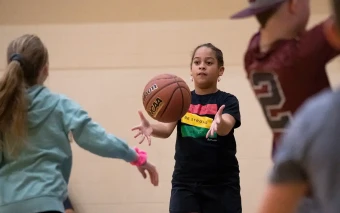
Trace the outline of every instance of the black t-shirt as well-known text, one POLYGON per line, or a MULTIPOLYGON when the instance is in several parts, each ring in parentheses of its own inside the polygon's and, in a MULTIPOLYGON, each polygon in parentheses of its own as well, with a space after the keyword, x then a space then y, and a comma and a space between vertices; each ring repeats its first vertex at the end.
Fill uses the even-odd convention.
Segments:
POLYGON ((239 181, 239 168, 238 161, 236 157, 236 143, 233 130, 241 125, 239 108, 239 104, 237 99, 234 95, 221 91, 215 93, 204 95, 198 95, 193 91, 191 91, 192 99, 190 107, 188 111, 177 124, 177 134, 175 160, 175 169, 173 175, 173 182, 180 182, 225 183, 239 181), (234 117, 236 121, 235 125, 228 135, 224 136, 216 135, 207 139, 206 135, 218 110, 222 105, 226 105, 223 114, 227 113, 234 117))

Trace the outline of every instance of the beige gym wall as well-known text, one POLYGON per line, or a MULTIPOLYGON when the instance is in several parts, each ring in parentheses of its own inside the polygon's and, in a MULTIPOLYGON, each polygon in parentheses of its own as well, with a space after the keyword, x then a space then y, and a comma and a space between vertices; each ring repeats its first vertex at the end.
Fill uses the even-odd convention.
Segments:
MULTIPOLYGON (((214 0, 209 2, 201 0, 183 0, 163 1, 158 0, 136 1, 117 1, 101 0, 84 2, 80 0, 67 1, 33 0, 0 0, 0 48, 1 68, 5 67, 4 61, 6 47, 10 40, 24 33, 36 33, 44 40, 50 52, 51 72, 47 84, 53 91, 63 93, 80 103, 96 121, 103 125, 107 130, 124 139, 132 146, 138 145, 130 129, 139 123, 137 110, 142 109, 141 98, 144 85, 152 76, 162 73, 173 73, 182 77, 193 88, 189 78, 189 63, 192 50, 201 43, 210 42, 223 49, 226 66, 226 71, 219 85, 220 89, 234 94, 239 98, 242 117, 242 125, 236 132, 241 173, 241 182, 244 213, 250 213, 254 211, 261 197, 268 169, 270 165, 271 136, 260 109, 248 84, 242 64, 242 56, 249 38, 257 29, 256 22, 252 19, 237 21, 227 20, 230 14, 246 5, 245 1, 236 1, 214 0)), ((150 159, 159 169, 161 182, 159 188, 152 187, 148 180, 144 180, 135 168, 122 161, 101 158, 81 149, 73 143, 74 157, 74 164, 69 188, 72 199, 79 213, 167 213, 170 191, 170 184, 174 161, 175 134, 170 138, 166 140, 154 139, 150 148, 146 143, 138 146, 149 151, 150 159)), ((328 8, 324 1, 316 0, 312 4, 313 14, 310 24, 315 24, 326 17, 328 8)), ((339 62, 335 61, 328 66, 333 86, 339 82, 339 62)))

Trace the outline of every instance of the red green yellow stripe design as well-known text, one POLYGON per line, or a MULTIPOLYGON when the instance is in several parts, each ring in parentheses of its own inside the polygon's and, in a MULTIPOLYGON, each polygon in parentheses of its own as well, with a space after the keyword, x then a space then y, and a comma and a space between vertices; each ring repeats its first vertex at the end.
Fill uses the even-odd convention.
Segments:
MULTIPOLYGON (((210 128, 213 121, 214 120, 206 115, 215 115, 218 109, 216 104, 200 105, 195 105, 191 104, 188 112, 182 117, 181 122, 182 123, 181 128, 182 137, 200 138, 203 137, 205 138, 207 133, 210 128)), ((215 136, 209 137, 212 138, 216 138, 217 134, 213 135, 215 136)))
POLYGON ((199 104, 195 105, 191 104, 188 111, 191 113, 199 115, 215 115, 217 113, 218 109, 218 108, 217 104, 209 104, 203 105, 199 104))

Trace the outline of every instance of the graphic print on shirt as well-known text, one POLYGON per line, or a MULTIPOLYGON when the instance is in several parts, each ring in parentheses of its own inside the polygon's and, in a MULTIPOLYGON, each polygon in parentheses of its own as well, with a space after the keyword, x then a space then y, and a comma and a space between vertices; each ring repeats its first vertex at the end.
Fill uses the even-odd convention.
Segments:
POLYGON ((286 98, 277 75, 272 72, 257 72, 255 71, 251 73, 251 83, 255 93, 261 105, 267 121, 273 132, 282 132, 292 117, 292 113, 289 111, 285 111, 283 108, 286 103, 286 98))
MULTIPOLYGON (((213 116, 217 113, 218 109, 218 108, 217 104, 213 104, 201 105, 199 104, 195 105, 191 104, 187 113, 182 117, 181 122, 182 123, 181 128, 182 137, 202 138, 203 137, 205 138, 207 133, 209 130, 213 121, 213 118, 208 117, 208 115, 213 115, 213 116)), ((214 135, 209 137, 210 138, 217 138, 217 134, 215 133, 214 135)))

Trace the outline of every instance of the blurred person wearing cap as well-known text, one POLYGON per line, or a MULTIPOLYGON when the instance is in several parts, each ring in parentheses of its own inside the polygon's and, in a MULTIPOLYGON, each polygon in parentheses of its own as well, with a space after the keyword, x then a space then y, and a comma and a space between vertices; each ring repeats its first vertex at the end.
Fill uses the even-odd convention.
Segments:
POLYGON ((329 38, 325 32, 326 26, 332 26, 333 19, 329 18, 308 30, 306 28, 310 15, 310 9, 309 0, 249 0, 249 7, 231 16, 231 19, 239 19, 249 17, 255 17, 260 25, 260 29, 251 38, 244 57, 244 66, 252 88, 257 98, 265 116, 267 123, 273 134, 272 155, 273 157, 277 149, 279 139, 281 135, 299 107, 310 97, 329 87, 330 89, 330 83, 326 71, 326 65, 340 53, 340 45, 336 46, 329 38))
MULTIPOLYGON (((315 205, 317 203, 317 209, 313 208, 303 212, 332 213, 338 213, 340 209, 340 160, 339 153, 340 145, 339 141, 340 135, 339 129, 340 123, 340 88, 339 86, 333 91, 329 88, 308 99, 295 114, 294 119, 288 126, 286 131, 281 138, 280 147, 275 155, 273 168, 271 169, 269 181, 264 193, 263 199, 257 212, 260 213, 287 213, 300 212, 300 204, 308 192, 315 205)), ((340 0, 331 0, 333 8, 333 17, 335 21, 331 24, 327 24, 325 30, 327 36, 334 47, 339 47, 340 39, 339 33, 340 25, 340 0)))
POLYGON ((340 134, 338 130, 340 123, 340 87, 333 92, 327 78, 325 67, 328 62, 338 55, 340 47, 340 0, 332 0, 334 13, 331 17, 309 30, 305 30, 309 15, 309 0, 283 0, 277 1, 263 0, 251 1, 250 7, 232 16, 232 18, 240 18, 255 15, 261 26, 260 30, 251 39, 245 58, 245 66, 250 81, 257 97, 262 106, 268 122, 274 134, 274 144, 279 144, 279 148, 274 146, 274 164, 271 170, 269 180, 258 213, 290 213, 299 212, 336 213, 340 211, 340 158, 338 152, 340 145, 338 141, 340 134), (293 114, 295 118, 290 122, 293 114))

